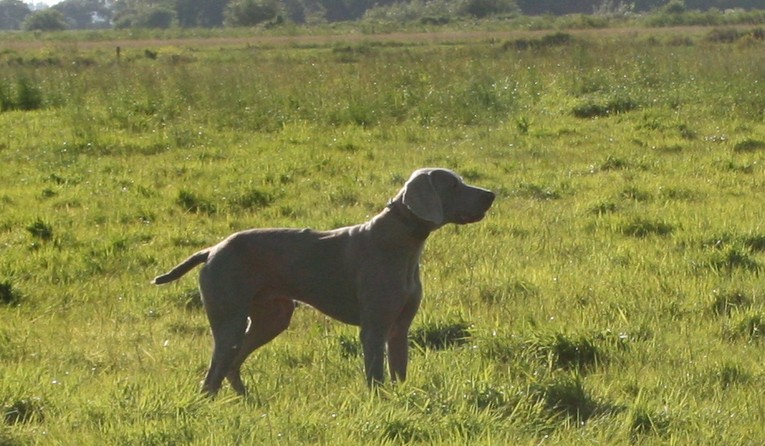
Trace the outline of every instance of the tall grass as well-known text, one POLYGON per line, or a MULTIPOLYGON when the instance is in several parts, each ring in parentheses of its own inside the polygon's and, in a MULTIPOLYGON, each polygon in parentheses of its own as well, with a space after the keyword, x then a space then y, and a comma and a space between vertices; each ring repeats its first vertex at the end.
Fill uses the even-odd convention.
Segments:
POLYGON ((676 36, 634 34, 627 37, 545 36, 503 40, 400 43, 358 42, 277 46, 173 45, 158 40, 145 48, 125 47, 119 60, 108 50, 66 45, 0 53, 0 97, 19 105, 21 78, 37 99, 35 107, 12 106, 1 112, 0 185, 0 444, 231 444, 235 443, 334 444, 540 444, 756 444, 763 436, 763 296, 760 288, 765 230, 761 224, 765 115, 763 42, 756 39, 725 41, 690 34, 679 46, 676 36), (487 219, 476 225, 443 228, 429 239, 422 265, 425 299, 412 331, 410 381, 369 392, 364 385, 356 331, 300 306, 288 331, 252 356, 242 370, 251 395, 238 399, 226 387, 216 400, 199 397, 197 386, 207 366, 210 340, 192 275, 169 287, 151 287, 148 280, 190 253, 240 229, 257 226, 332 227, 359 222, 379 211, 416 167, 442 165, 499 194, 487 219))

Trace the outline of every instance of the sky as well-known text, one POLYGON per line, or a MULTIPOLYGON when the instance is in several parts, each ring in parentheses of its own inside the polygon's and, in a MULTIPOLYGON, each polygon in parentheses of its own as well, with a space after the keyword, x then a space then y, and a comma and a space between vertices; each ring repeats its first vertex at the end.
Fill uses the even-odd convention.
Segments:
POLYGON ((38 9, 36 8, 38 4, 43 4, 47 6, 51 6, 58 3, 63 0, 23 0, 34 9, 38 9))

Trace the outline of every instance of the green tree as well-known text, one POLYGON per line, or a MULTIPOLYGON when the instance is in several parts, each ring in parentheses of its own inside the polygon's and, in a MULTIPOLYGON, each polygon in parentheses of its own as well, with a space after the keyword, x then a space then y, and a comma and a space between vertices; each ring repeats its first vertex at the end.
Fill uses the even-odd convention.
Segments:
POLYGON ((33 12, 26 17, 23 23, 23 29, 30 31, 59 31, 67 28, 67 24, 65 16, 61 12, 54 9, 49 8, 39 11, 33 12))
POLYGON ((139 27, 150 28, 156 28, 165 29, 171 27, 176 17, 176 12, 172 8, 164 6, 157 6, 144 11, 138 24, 139 27))
POLYGON ((226 7, 224 23, 230 26, 252 26, 274 20, 277 20, 281 13, 281 3, 277 0, 234 0, 226 7))
POLYGON ((223 25, 224 17, 224 10, 228 0, 175 0, 175 8, 180 27, 218 27, 223 25))
POLYGON ((110 26, 111 10, 107 5, 105 0, 64 0, 51 8, 61 12, 65 17, 71 28, 79 29, 96 28, 102 28, 110 26))
POLYGON ((171 2, 162 2, 156 3, 149 0, 117 0, 113 5, 113 20, 115 28, 168 28, 174 25, 178 16, 171 2))
POLYGON ((20 0, 0 0, 0 29, 7 30, 16 30, 21 29, 24 20, 31 12, 29 6, 20 0))

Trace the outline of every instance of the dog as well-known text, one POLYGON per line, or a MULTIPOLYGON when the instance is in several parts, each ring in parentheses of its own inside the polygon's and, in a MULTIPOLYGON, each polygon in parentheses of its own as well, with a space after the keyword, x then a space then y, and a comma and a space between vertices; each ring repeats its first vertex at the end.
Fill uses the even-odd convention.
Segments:
POLYGON ((199 276, 200 291, 211 329, 214 343, 212 357, 202 390, 209 394, 217 393, 225 377, 236 392, 243 395, 246 391, 240 375, 240 366, 252 352, 273 339, 288 327, 297 301, 310 305, 326 315, 345 323, 359 326, 367 385, 383 383, 385 354, 387 348, 389 373, 392 381, 403 381, 406 377, 408 358, 408 331, 422 298, 419 264, 425 241, 432 232, 448 223, 461 225, 480 221, 493 203, 496 194, 488 190, 467 184, 453 171, 441 168, 417 169, 398 193, 381 212, 368 221, 357 225, 326 231, 307 229, 252 229, 234 233, 220 243, 197 252, 165 274, 156 277, 152 283, 164 284, 178 279, 197 265, 204 263, 199 276))

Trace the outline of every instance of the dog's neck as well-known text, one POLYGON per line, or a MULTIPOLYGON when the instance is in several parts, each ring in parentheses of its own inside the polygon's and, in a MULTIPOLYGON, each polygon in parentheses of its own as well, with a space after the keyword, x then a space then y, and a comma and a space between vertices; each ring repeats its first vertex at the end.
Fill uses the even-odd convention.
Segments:
POLYGON ((423 241, 427 238, 434 228, 427 222, 418 217, 399 200, 392 200, 388 203, 387 208, 392 216, 394 217, 408 229, 411 236, 418 240, 423 241))

